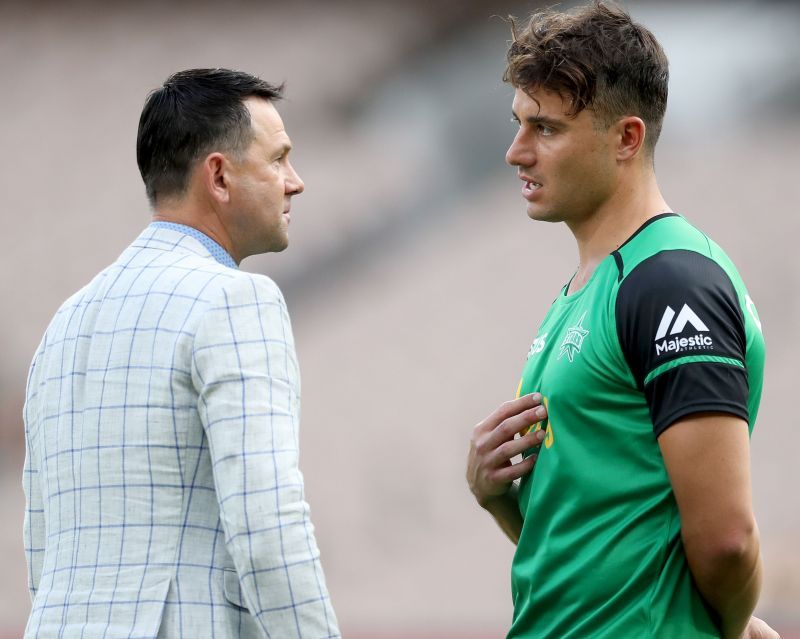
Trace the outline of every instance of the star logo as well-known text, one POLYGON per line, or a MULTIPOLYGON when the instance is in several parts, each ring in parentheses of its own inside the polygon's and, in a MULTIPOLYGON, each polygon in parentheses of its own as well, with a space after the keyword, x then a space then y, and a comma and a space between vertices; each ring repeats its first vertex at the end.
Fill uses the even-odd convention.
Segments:
POLYGON ((583 328, 582 323, 586 314, 586 310, 581 316, 577 324, 568 328, 564 339, 561 345, 560 351, 558 359, 566 355, 570 363, 573 362, 576 354, 580 352, 584 339, 589 335, 589 330, 583 328))

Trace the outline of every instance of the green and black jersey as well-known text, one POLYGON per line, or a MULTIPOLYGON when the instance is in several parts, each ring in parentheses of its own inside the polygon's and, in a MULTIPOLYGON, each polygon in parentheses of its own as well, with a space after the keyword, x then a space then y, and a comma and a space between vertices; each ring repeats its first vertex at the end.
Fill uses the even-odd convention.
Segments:
POLYGON ((756 308, 733 264, 718 246, 679 215, 667 214, 652 218, 621 247, 602 261, 584 287, 570 296, 565 287, 548 312, 529 352, 517 395, 541 391, 548 411, 545 436, 534 471, 520 483, 519 504, 524 523, 512 569, 514 616, 509 638, 654 638, 719 637, 719 632, 692 579, 682 547, 678 511, 656 438, 675 421, 696 412, 713 411, 730 413, 747 420, 752 433, 761 394, 764 347, 756 308))

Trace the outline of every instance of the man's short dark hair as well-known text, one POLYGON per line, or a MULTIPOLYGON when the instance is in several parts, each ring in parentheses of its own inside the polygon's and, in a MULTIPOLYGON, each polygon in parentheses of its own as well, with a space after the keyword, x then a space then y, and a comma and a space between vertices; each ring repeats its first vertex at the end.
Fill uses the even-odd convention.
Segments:
POLYGON ((624 9, 614 4, 598 1, 567 14, 550 10, 535 13, 524 28, 520 28, 512 18, 512 40, 507 56, 507 66, 503 80, 529 93, 538 89, 545 89, 559 94, 570 103, 569 114, 575 116, 585 109, 591 109, 598 124, 606 128, 622 117, 633 115, 641 118, 646 126, 645 148, 651 156, 660 133, 667 102, 668 86, 668 61, 662 48, 652 33, 642 25, 635 23, 624 9))
POLYGON ((250 145, 253 135, 249 111, 243 103, 247 98, 256 97, 271 101, 280 100, 284 86, 276 86, 243 72, 224 69, 191 69, 178 72, 170 76, 163 85, 148 95, 140 118, 137 139, 137 161, 151 206, 160 198, 183 194, 186 189, 189 175, 194 163, 214 151, 240 154, 250 145))

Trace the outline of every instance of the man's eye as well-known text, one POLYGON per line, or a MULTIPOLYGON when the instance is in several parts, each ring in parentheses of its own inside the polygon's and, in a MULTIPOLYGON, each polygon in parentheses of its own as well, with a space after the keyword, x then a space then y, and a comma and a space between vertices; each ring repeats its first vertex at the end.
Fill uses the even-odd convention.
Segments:
POLYGON ((544 136, 548 136, 553 135, 554 131, 551 127, 544 125, 539 125, 539 132, 544 136))
POLYGON ((515 117, 511 117, 513 118, 510 118, 510 122, 518 127, 522 126, 521 125, 521 123, 519 119, 515 117))

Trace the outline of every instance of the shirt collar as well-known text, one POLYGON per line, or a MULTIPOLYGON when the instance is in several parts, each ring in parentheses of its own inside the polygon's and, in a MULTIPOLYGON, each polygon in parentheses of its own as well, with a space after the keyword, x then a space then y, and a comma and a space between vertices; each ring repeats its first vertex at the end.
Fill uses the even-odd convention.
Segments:
POLYGON ((209 252, 214 259, 221 264, 231 268, 238 269, 238 265, 222 246, 205 234, 195 228, 185 225, 177 223, 162 221, 155 221, 150 223, 150 227, 167 229, 179 232, 197 239, 209 252))

